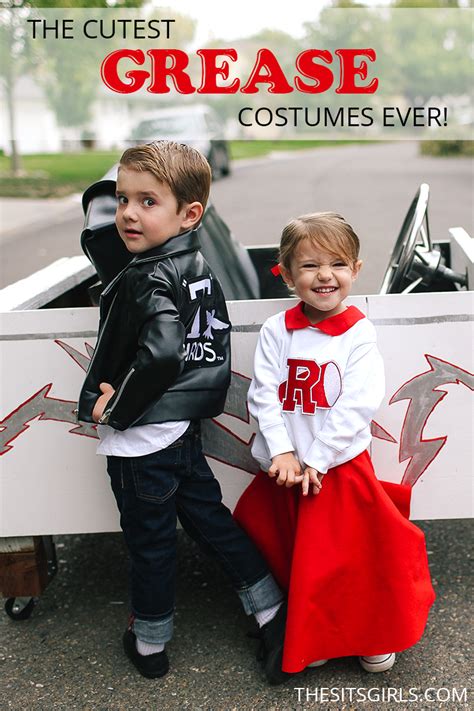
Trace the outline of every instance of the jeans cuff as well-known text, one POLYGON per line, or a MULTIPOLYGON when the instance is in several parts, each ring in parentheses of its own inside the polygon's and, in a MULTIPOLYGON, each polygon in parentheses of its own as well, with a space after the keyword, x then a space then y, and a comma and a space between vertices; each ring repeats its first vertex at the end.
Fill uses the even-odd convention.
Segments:
POLYGON ((172 638, 173 632, 173 614, 163 619, 157 620, 145 620, 135 617, 133 624, 133 630, 137 638, 142 641, 154 644, 164 644, 172 638))
POLYGON ((237 593, 243 605, 246 615, 254 614, 269 608, 283 601, 284 597, 282 592, 271 574, 267 574, 265 577, 248 587, 237 590, 237 593))

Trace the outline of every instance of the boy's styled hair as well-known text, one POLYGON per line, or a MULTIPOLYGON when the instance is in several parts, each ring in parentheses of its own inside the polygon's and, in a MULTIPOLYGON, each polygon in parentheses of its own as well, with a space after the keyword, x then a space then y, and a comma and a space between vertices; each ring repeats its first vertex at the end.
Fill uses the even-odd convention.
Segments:
POLYGON ((305 239, 310 240, 314 245, 335 256, 340 257, 352 264, 358 260, 360 245, 359 239, 350 224, 348 224, 342 216, 333 212, 319 212, 301 216, 290 221, 282 231, 279 253, 279 263, 289 271, 291 267, 291 259, 298 244, 305 239))
POLYGON ((199 151, 187 145, 169 141, 162 140, 147 144, 143 144, 129 148, 123 154, 118 165, 140 171, 147 171, 153 174, 157 180, 168 185, 171 191, 177 200, 179 212, 184 204, 199 201, 205 209, 208 200, 211 182, 211 169, 207 160, 199 151))

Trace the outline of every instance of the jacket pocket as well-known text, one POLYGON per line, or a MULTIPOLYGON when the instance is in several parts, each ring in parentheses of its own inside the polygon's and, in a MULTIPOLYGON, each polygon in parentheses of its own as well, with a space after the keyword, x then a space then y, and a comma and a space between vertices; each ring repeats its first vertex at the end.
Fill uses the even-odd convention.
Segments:
POLYGON ((179 485, 177 474, 180 468, 181 448, 167 448, 163 450, 139 457, 132 457, 130 460, 136 497, 141 500, 159 504, 166 502, 174 495, 179 485))

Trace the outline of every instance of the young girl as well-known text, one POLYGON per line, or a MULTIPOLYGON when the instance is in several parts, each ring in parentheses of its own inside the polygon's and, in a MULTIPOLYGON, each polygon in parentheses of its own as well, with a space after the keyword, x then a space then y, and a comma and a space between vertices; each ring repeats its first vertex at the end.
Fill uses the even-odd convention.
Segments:
POLYGON ((359 240, 349 224, 336 213, 315 213, 292 220, 282 232, 279 268, 284 280, 300 299, 297 305, 268 319, 262 327, 255 356, 254 376, 249 392, 249 408, 259 427, 251 451, 263 469, 243 494, 233 515, 262 551, 279 583, 288 591, 287 623, 278 649, 265 657, 265 670, 270 683, 279 683, 308 666, 320 666, 330 658, 357 655, 365 671, 386 671, 394 665, 395 653, 414 645, 422 635, 434 596, 427 563, 424 534, 408 520, 409 488, 377 481, 367 449, 371 440, 371 421, 384 396, 384 375, 374 327, 356 307, 343 304, 360 270, 359 240))

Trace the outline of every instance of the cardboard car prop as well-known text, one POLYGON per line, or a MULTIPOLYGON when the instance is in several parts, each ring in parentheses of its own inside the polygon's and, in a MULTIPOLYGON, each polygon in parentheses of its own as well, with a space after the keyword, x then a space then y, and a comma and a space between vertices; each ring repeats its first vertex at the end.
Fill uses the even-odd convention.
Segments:
MULTIPOLYGON (((115 178, 113 172, 84 193, 85 225, 81 240, 86 256, 63 260, 0 292, 2 381, 0 407, 0 593, 7 598, 5 609, 12 619, 26 619, 57 567, 51 535, 119 531, 118 516, 102 457, 96 456, 96 426, 76 421, 76 400, 94 348, 99 314, 93 304, 98 291, 114 277, 131 256, 124 248, 114 227, 115 178)), ((409 209, 389 262, 380 293, 348 299, 369 317, 377 328, 379 346, 385 361, 387 380, 386 397, 372 424, 372 455, 378 477, 384 481, 408 484, 412 489, 411 519, 458 518, 471 516, 472 416, 472 310, 474 279, 474 240, 461 228, 453 228, 443 240, 431 241, 427 213, 429 188, 423 184, 409 209)), ((243 248, 235 239, 212 206, 206 212, 201 231, 202 250, 224 286, 232 324, 232 379, 224 414, 203 424, 203 448, 222 486, 225 502, 232 508, 258 468, 249 451, 256 425, 250 418, 246 402, 258 332, 266 318, 293 305, 282 282, 269 272, 277 257, 275 247, 243 248)))

